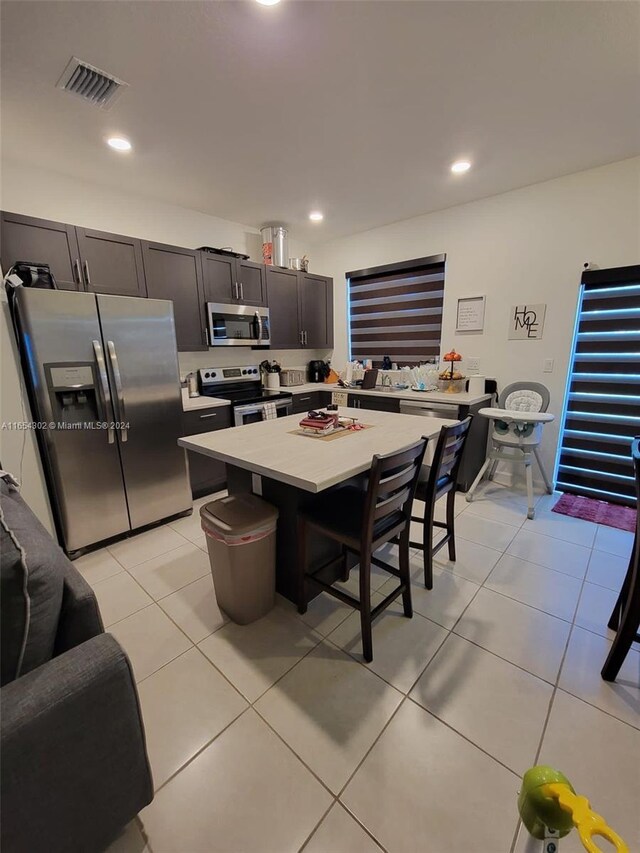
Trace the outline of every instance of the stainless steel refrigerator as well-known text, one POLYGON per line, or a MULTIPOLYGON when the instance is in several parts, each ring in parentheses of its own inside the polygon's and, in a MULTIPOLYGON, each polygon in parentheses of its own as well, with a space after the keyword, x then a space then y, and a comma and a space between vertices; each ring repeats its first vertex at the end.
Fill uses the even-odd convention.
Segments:
POLYGON ((172 302, 168 301, 18 287, 13 296, 13 312, 33 414, 37 423, 39 443, 60 543, 69 554, 93 544, 190 509, 192 504, 184 451, 176 444, 181 432, 181 397, 172 302))

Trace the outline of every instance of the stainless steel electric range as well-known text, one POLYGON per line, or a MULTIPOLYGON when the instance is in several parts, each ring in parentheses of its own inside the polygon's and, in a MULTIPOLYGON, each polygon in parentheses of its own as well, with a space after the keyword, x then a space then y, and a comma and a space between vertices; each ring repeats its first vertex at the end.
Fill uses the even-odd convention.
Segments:
POLYGON ((282 417, 291 413, 292 405, 292 393, 279 390, 269 390, 262 387, 260 368, 256 365, 234 367, 213 367, 198 370, 198 386, 201 395, 230 400, 234 425, 238 426, 263 420, 263 415, 266 403, 275 403, 277 416, 282 417))

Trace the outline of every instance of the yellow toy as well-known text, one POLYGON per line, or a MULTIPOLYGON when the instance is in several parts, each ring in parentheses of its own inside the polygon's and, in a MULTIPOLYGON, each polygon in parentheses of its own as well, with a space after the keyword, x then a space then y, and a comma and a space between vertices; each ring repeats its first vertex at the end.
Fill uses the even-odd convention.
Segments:
POLYGON ((629 849, 625 843, 600 815, 591 810, 589 802, 586 797, 577 795, 567 778, 560 772, 550 767, 541 765, 531 768, 525 773, 518 799, 518 809, 524 825, 532 836, 544 841, 544 853, 558 853, 558 839, 567 835, 574 825, 577 829, 581 841, 587 853, 604 853, 593 840, 593 836, 600 836, 613 844, 617 853, 629 853, 629 849))

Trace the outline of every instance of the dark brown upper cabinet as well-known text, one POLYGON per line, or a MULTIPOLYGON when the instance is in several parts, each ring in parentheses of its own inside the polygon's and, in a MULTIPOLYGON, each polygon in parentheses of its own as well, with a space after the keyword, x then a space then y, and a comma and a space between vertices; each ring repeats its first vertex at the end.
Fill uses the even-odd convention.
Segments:
POLYGON ((105 232, 76 227, 85 289, 90 292, 142 297, 147 296, 142 256, 141 241, 137 239, 105 232))
POLYGON ((265 267, 260 264, 245 260, 204 252, 202 256, 205 302, 236 303, 263 306, 267 305, 266 298, 265 267))
POLYGON ((319 349, 333 347, 333 295, 332 278, 299 272, 298 281, 300 323, 303 334, 303 343, 305 347, 319 349))
POLYGON ((177 345, 178 351, 202 351, 207 349, 206 322, 202 276, 201 255, 200 251, 142 241, 142 253, 148 298, 168 299, 173 300, 177 345))
POLYGON ((237 274, 240 291, 240 302, 252 305, 267 306, 266 281, 266 269, 264 265, 247 260, 237 259, 236 264, 237 274))
POLYGON ((288 349, 309 348, 320 349, 333 347, 333 290, 331 278, 274 267, 267 267, 267 292, 271 330, 271 347, 275 349, 288 349))
POLYGON ((293 349, 302 347, 302 338, 299 319, 298 298, 298 281, 297 272, 274 267, 267 267, 266 273, 270 328, 270 346, 275 349, 293 349))
POLYGON ((0 259, 4 275, 16 261, 30 261, 48 264, 60 289, 83 290, 80 268, 80 258, 75 227, 62 223, 5 212, 1 215, 0 236, 0 259))

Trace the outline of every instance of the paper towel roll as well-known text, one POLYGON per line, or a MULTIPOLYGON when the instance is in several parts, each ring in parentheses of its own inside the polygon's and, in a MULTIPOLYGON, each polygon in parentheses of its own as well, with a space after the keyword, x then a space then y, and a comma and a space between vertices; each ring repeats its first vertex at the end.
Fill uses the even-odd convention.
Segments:
POLYGON ((485 375, 474 375, 469 377, 468 388, 468 393, 476 395, 480 395, 485 393, 485 375))

